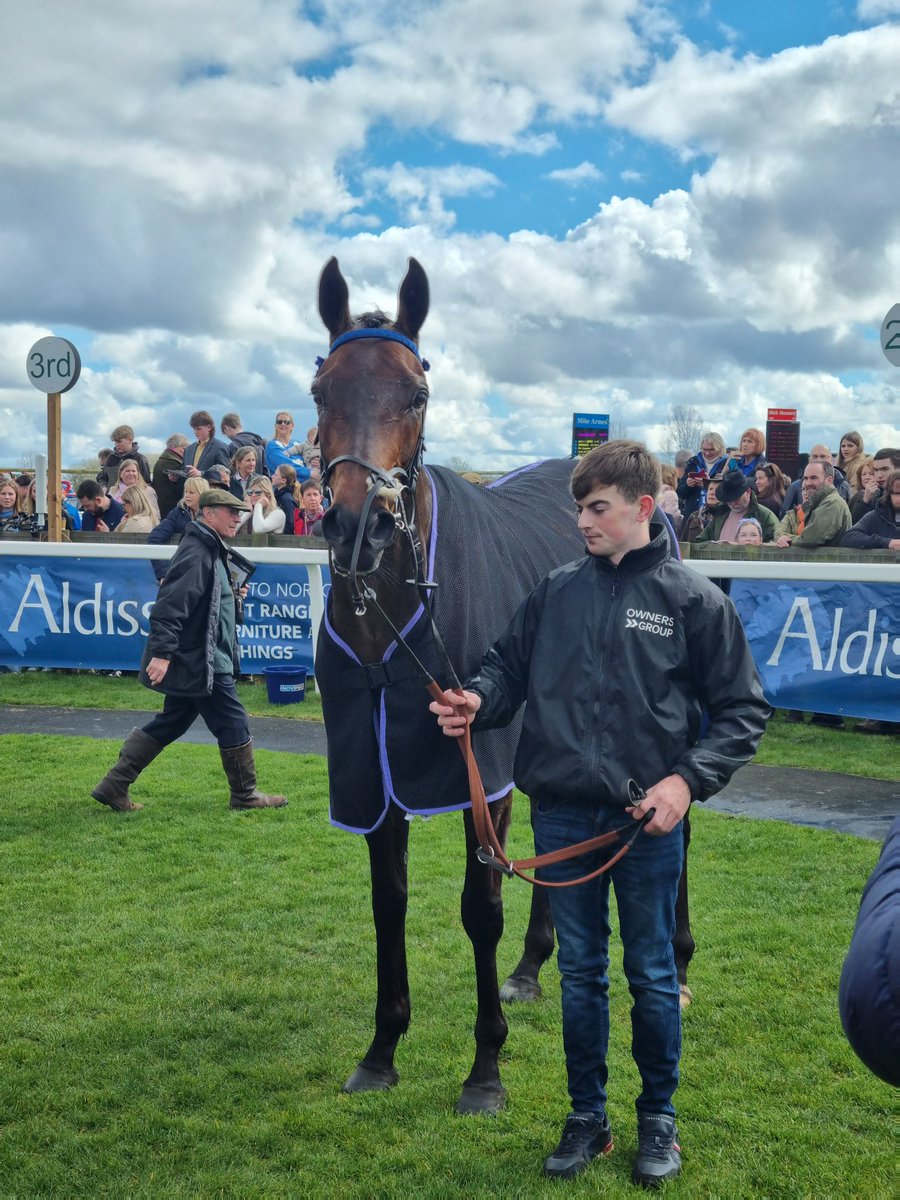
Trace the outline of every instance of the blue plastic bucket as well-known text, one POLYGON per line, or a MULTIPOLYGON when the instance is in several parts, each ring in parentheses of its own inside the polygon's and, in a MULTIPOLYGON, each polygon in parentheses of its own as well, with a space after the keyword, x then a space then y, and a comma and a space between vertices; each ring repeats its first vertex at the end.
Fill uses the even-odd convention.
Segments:
POLYGON ((303 667, 271 666, 262 669, 266 681, 268 700, 271 704, 280 705, 292 704, 302 702, 305 698, 307 669, 303 667))

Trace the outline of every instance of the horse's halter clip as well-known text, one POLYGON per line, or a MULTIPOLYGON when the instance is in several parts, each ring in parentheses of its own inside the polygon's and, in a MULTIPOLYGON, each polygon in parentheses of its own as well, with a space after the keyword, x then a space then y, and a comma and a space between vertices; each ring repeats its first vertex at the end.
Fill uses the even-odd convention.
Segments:
MULTIPOLYGON (((405 466, 381 468, 355 455, 350 454, 340 455, 322 466, 321 481, 323 491, 330 503, 334 497, 327 481, 334 468, 341 463, 354 463, 367 471, 368 489, 359 520, 349 569, 341 569, 332 557, 331 568, 334 573, 350 579, 355 616, 365 616, 367 603, 376 601, 376 593, 366 584, 359 581, 371 572, 358 571, 358 562, 368 517, 375 500, 380 497, 394 500, 396 527, 409 536, 413 549, 414 558, 418 561, 418 542, 415 523, 415 492, 424 454, 424 411, 422 425, 413 453, 405 466)), ((372 328, 349 331, 339 336, 329 346, 329 355, 342 345, 350 341, 373 338, 398 342, 413 353, 426 372, 431 365, 422 358, 416 343, 394 329, 372 328)), ((317 357, 316 362, 318 370, 325 363, 323 357, 317 357)))

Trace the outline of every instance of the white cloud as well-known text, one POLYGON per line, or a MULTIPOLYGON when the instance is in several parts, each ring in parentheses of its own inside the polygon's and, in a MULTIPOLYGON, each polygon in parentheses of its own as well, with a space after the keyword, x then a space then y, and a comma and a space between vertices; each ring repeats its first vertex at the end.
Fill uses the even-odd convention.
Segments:
POLYGON ((878 20, 889 17, 900 15, 900 0, 858 0, 857 13, 861 20, 878 20))
MULTIPOLYGON (((897 442, 897 380, 871 335, 896 297, 900 252, 895 184, 898 29, 888 25, 760 59, 672 44, 672 13, 642 0, 522 0, 513 22, 501 0, 438 0, 414 10, 389 0, 376 10, 339 0, 324 0, 314 24, 289 0, 250 0, 236 9, 203 0, 162 0, 152 7, 83 0, 74 12, 37 0, 10 21, 0 48, 0 399, 7 458, 42 445, 45 401, 23 378, 29 344, 49 331, 82 327, 94 366, 63 402, 66 454, 92 454, 115 424, 128 419, 147 449, 158 449, 195 408, 239 409, 246 427, 267 435, 278 407, 293 409, 299 427, 313 420, 307 387, 326 337, 315 308, 316 277, 327 257, 339 254, 355 308, 393 308, 404 260, 414 253, 429 271, 433 309, 421 336, 432 365, 431 459, 459 455, 484 468, 568 448, 571 411, 609 408, 637 435, 656 437, 671 403, 693 403, 729 436, 765 420, 766 406, 800 406, 805 431, 818 440, 854 424, 875 441, 897 442), (622 191, 561 238, 523 228, 509 235, 459 232, 454 200, 492 195, 512 212, 528 188, 598 181, 592 162, 550 172, 529 160, 580 130, 603 142, 614 128, 695 164, 694 178, 646 203, 622 191), (385 228, 367 207, 376 194, 397 208, 396 223, 385 228), (401 156, 404 132, 416 135, 415 158, 385 165, 401 156)), ((624 186, 640 178, 631 166, 619 174, 624 186)))
POLYGON ((544 178, 574 186, 580 186, 603 179, 603 175, 595 165, 587 161, 583 161, 577 167, 557 169, 548 173, 544 178))
POLYGON ((396 204, 405 220, 414 225, 424 225, 434 229, 450 229, 455 223, 455 214, 444 206, 444 198, 489 193, 500 185, 500 180, 493 174, 481 168, 462 165, 440 168, 409 168, 398 162, 388 169, 373 168, 364 173, 364 182, 368 196, 386 194, 396 204))

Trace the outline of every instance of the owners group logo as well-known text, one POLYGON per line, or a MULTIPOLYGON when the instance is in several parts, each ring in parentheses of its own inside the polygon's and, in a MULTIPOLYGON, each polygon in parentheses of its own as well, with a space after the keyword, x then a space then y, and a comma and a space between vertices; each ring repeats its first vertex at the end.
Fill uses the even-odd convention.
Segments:
POLYGON ((671 637, 674 632, 674 619, 668 615, 629 608, 626 612, 625 629, 633 629, 663 637, 671 637))

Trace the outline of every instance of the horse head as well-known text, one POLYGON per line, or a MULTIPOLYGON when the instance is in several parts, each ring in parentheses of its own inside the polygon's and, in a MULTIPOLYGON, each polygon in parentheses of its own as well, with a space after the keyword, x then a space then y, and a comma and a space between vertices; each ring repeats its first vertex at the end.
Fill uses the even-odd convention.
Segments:
POLYGON ((377 569, 385 551, 394 541, 399 519, 409 522, 423 447, 423 431, 428 392, 424 363, 417 350, 417 335, 428 313, 429 291, 426 273, 414 258, 409 259, 407 273, 399 289, 397 318, 392 322, 381 312, 350 316, 348 286, 333 256, 320 273, 318 296, 319 313, 329 333, 329 352, 312 384, 323 463, 323 484, 332 500, 322 521, 322 532, 330 547, 337 573, 366 574, 377 569))

